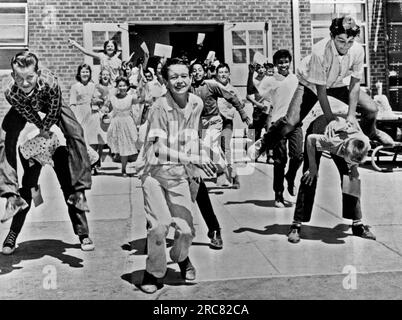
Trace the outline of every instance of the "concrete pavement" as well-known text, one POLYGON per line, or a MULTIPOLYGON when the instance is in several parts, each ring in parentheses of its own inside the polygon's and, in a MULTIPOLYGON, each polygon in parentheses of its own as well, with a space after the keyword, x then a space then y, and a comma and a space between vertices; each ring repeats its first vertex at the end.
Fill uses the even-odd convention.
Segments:
MULTIPOLYGON (((375 172, 368 167, 361 169, 363 218, 377 237, 377 242, 351 236, 350 222, 341 218, 339 177, 331 160, 324 158, 320 169, 320 178, 312 221, 302 229, 302 241, 297 244, 288 243, 286 235, 293 216, 291 204, 295 200, 286 193, 284 198, 290 201, 289 207, 282 209, 275 208, 272 187, 272 165, 257 163, 251 175, 241 176, 241 190, 214 188, 212 183, 208 183, 213 204, 222 228, 224 250, 210 250, 206 227, 198 211, 195 216, 197 234, 189 255, 197 269, 197 280, 192 283, 182 283, 177 264, 170 263, 164 287, 153 295, 145 295, 138 288, 145 265, 145 222, 142 194, 139 181, 136 177, 124 178, 119 175, 119 164, 108 161, 104 163, 101 175, 93 177, 93 188, 87 195, 91 210, 88 215, 92 237, 97 245, 94 252, 81 252, 77 237, 73 233, 56 179, 49 166, 44 169, 40 182, 45 203, 31 211, 18 241, 19 247, 12 256, 0 256, 0 299, 191 299, 402 299, 402 221, 401 208, 402 172, 386 173, 375 172)), ((10 222, 0 225, 1 243, 6 235, 10 222)))

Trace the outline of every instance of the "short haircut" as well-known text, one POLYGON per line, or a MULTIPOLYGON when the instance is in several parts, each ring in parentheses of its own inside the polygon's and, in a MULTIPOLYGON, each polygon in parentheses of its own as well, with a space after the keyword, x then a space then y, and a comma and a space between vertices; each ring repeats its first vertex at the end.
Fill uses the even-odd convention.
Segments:
POLYGON ((273 60, 274 64, 278 64, 279 60, 282 58, 288 58, 290 63, 292 60, 292 56, 289 50, 283 49, 279 49, 281 50, 276 51, 273 57, 273 60))
POLYGON ((104 52, 106 55, 106 48, 109 43, 112 42, 114 46, 114 50, 113 55, 115 55, 117 53, 118 49, 118 45, 116 41, 114 40, 108 40, 104 42, 104 52))
POLYGON ((195 65, 201 65, 204 71, 205 71, 206 73, 207 69, 204 63, 200 60, 197 60, 191 64, 190 68, 190 72, 192 72, 194 68, 195 65))
POLYGON ((355 37, 359 35, 360 31, 360 27, 356 24, 354 19, 349 16, 345 16, 338 18, 334 18, 332 21, 330 28, 329 27, 332 36, 335 37, 336 35, 345 34, 349 37, 355 37))
POLYGON ((32 65, 34 65, 34 71, 37 72, 39 67, 38 64, 39 61, 37 57, 34 53, 28 51, 24 51, 17 53, 11 60, 11 67, 13 71, 15 66, 22 68, 26 68, 32 65))
POLYGON ((116 88, 117 88, 120 82, 125 82, 128 88, 129 86, 130 88, 130 83, 128 78, 123 76, 118 76, 115 81, 116 85, 115 84, 116 88))
POLYGON ((357 161, 355 162, 361 163, 367 155, 368 152, 370 148, 370 145, 363 140, 358 138, 352 138, 347 141, 346 150, 350 150, 351 152, 350 156, 352 160, 353 161, 357 161))
POLYGON ((84 63, 82 64, 80 64, 77 69, 77 73, 75 77, 77 81, 82 82, 81 75, 81 70, 85 68, 86 69, 88 69, 90 74, 89 78, 91 81, 92 77, 92 72, 91 68, 88 64, 84 63))
POLYGON ((217 73, 219 71, 220 70, 218 69, 227 68, 230 73, 230 68, 228 64, 226 63, 220 63, 216 68, 217 73))
POLYGON ((170 66, 179 64, 180 65, 184 65, 190 70, 189 64, 187 59, 179 58, 175 57, 173 58, 167 59, 166 63, 163 65, 161 73, 163 78, 166 80, 168 80, 168 71, 170 66))
POLYGON ((102 83, 102 73, 105 71, 109 73, 109 85, 112 81, 112 78, 111 80, 112 75, 109 69, 107 68, 103 68, 100 70, 99 77, 99 83, 102 83))

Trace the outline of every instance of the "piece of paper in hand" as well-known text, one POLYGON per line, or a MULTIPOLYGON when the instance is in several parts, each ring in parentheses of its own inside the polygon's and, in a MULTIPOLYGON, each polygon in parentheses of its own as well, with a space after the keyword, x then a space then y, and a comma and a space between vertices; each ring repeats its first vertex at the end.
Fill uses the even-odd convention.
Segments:
POLYGON ((35 207, 37 207, 43 203, 44 202, 41 193, 41 189, 39 184, 36 189, 36 187, 32 187, 31 190, 32 197, 35 207))
POLYGON ((155 43, 154 55, 157 56, 166 58, 170 58, 172 53, 172 49, 173 47, 169 45, 159 44, 161 43, 155 43))
POLYGON ((262 54, 260 52, 256 52, 254 55, 253 60, 254 63, 261 65, 265 64, 267 62, 267 58, 262 54))
POLYGON ((145 53, 149 53, 149 50, 145 42, 142 42, 140 46, 141 48, 145 53))
POLYGON ((206 59, 212 61, 214 60, 215 56, 215 51, 209 51, 209 52, 206 59))
POLYGON ((343 178, 343 183, 342 192, 349 195, 359 198, 360 198, 361 192, 361 180, 356 178, 350 179, 351 178, 347 175, 344 175, 343 178))
POLYGON ((205 38, 205 33, 198 33, 197 38, 197 45, 198 45, 202 44, 205 38))

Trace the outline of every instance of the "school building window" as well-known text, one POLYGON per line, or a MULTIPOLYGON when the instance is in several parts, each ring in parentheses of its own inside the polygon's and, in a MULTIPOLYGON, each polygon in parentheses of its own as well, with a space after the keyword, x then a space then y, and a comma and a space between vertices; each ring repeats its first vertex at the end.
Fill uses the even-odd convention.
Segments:
POLYGON ((27 0, 19 0, 7 1, 0 1, 0 71, 10 71, 10 60, 16 53, 27 48, 28 44, 28 19, 27 0))
POLYGON ((329 29, 330 23, 333 18, 340 17, 344 15, 350 15, 356 19, 356 23, 360 26, 360 35, 357 39, 363 46, 365 50, 364 73, 364 77, 362 82, 362 86, 369 87, 369 65, 368 58, 369 60, 368 41, 368 28, 367 1, 365 0, 356 1, 334 0, 310 0, 311 10, 312 40, 313 44, 324 38, 329 36, 329 29))

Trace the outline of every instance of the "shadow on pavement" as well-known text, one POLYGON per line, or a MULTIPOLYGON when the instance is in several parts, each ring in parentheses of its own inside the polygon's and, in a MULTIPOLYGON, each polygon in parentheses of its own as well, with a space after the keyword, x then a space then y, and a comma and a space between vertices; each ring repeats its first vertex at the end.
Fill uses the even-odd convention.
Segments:
MULTIPOLYGON (((166 274, 164 278, 157 280, 161 284, 160 288, 164 285, 177 286, 191 286, 196 285, 196 282, 188 282, 184 280, 181 276, 180 272, 168 267, 166 274)), ((131 273, 122 274, 121 279, 126 281, 131 284, 136 286, 140 291, 139 287, 141 284, 143 278, 144 270, 138 270, 131 273)), ((173 264, 172 262, 168 264, 173 264)))
MULTIPOLYGON (((342 244, 346 242, 342 239, 352 235, 346 232, 351 226, 344 224, 339 224, 333 228, 322 227, 318 227, 306 225, 302 225, 300 235, 301 240, 319 240, 325 243, 330 244, 342 244)), ((265 226, 265 230, 243 227, 232 231, 235 233, 251 232, 263 235, 282 235, 287 236, 290 228, 289 224, 284 225, 274 224, 273 225, 265 226)))
MULTIPOLYGON (((121 248, 126 251, 136 251, 131 255, 146 255, 147 253, 147 247, 146 249, 147 243, 147 239, 145 238, 140 238, 142 239, 137 239, 130 242, 122 245, 121 248)), ((192 242, 192 246, 210 246, 210 244, 208 243, 196 242, 192 242)), ((166 244, 167 248, 172 247, 173 243, 173 240, 168 238, 167 240, 166 238, 166 244)))
MULTIPOLYGON (((244 201, 228 201, 223 205, 228 205, 247 204, 254 204, 255 206, 266 207, 275 207, 275 200, 248 200, 244 201)), ((293 203, 285 200, 285 207, 292 207, 293 205, 293 203)))
POLYGON ((14 266, 26 260, 34 260, 43 258, 45 256, 50 256, 59 259, 62 263, 67 264, 71 267, 76 268, 83 268, 82 259, 69 255, 65 254, 65 250, 71 248, 80 249, 80 244, 69 244, 60 240, 48 239, 43 239, 39 240, 33 240, 19 243, 17 248, 12 255, 7 256, 0 254, 0 275, 7 274, 15 270, 24 268, 20 266, 14 266))

